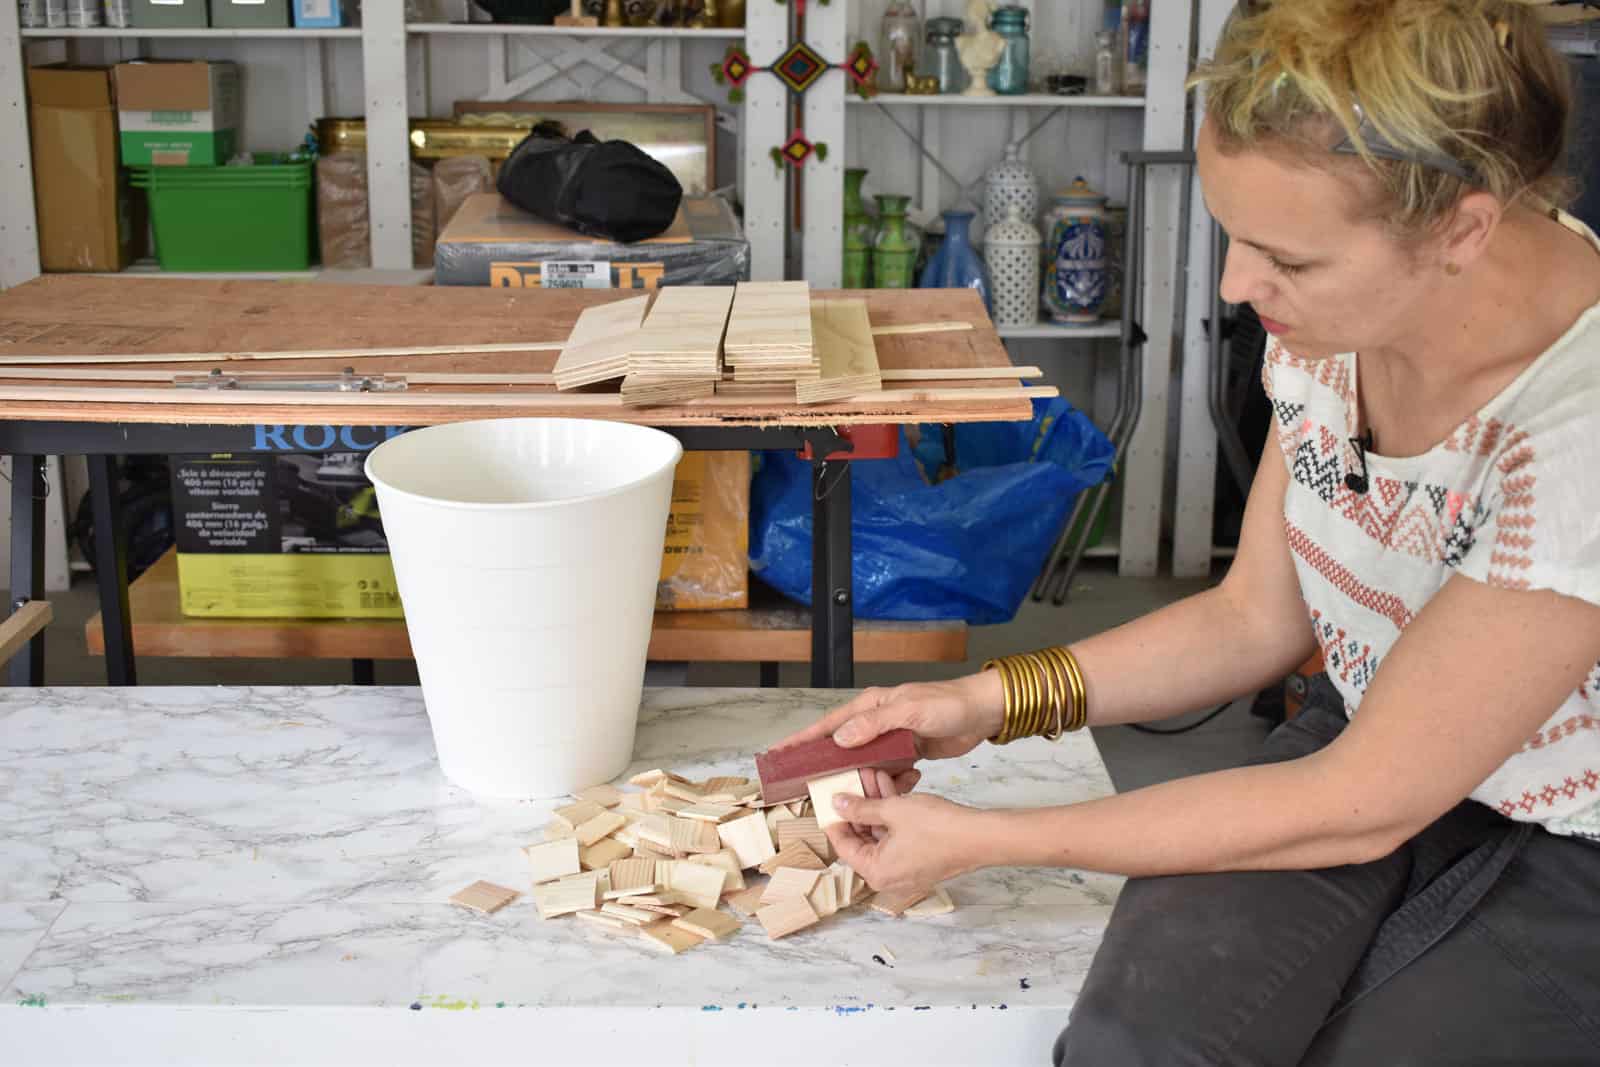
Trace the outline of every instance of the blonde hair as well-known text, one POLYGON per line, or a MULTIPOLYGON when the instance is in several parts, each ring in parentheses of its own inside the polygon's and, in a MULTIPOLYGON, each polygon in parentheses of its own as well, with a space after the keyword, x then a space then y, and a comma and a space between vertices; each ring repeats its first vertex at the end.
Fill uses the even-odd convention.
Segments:
POLYGON ((1477 186, 1508 204, 1526 196, 1550 205, 1568 201, 1570 184, 1560 171, 1572 91, 1564 61, 1549 45, 1533 3, 1512 0, 1242 0, 1224 30, 1213 59, 1197 69, 1188 84, 1207 86, 1206 114, 1225 152, 1286 145, 1314 164, 1332 168, 1329 133, 1351 146, 1384 187, 1385 201, 1376 212, 1403 235, 1419 235, 1450 219, 1462 194, 1477 186), (1469 183, 1425 161, 1442 157, 1455 161, 1473 178, 1469 183), (1387 144, 1377 146, 1404 159, 1375 156, 1371 133, 1387 144))

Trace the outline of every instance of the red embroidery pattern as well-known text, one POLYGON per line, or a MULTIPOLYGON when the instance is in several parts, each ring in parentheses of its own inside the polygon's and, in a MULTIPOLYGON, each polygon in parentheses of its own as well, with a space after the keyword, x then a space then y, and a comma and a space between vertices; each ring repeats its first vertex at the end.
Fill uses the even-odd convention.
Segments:
POLYGON ((1522 575, 1532 566, 1533 532, 1537 522, 1534 510, 1537 476, 1528 469, 1536 458, 1535 448, 1527 442, 1527 434, 1519 431, 1508 435, 1505 451, 1495 465, 1502 475, 1500 508, 1496 521, 1497 532, 1485 581, 1509 589, 1528 589, 1529 581, 1522 575))
POLYGON ((1558 799, 1575 799, 1580 790, 1591 792, 1600 791, 1600 773, 1592 768, 1586 768, 1582 776, 1576 779, 1568 775, 1559 783, 1547 784, 1537 791, 1525 790, 1520 797, 1506 798, 1496 805, 1496 810, 1506 817, 1515 818, 1519 812, 1524 815, 1532 815, 1541 804, 1546 808, 1552 808, 1558 799))
POLYGON ((1413 618, 1402 599, 1392 594, 1380 592, 1367 585, 1317 544, 1303 531, 1285 518, 1285 526, 1290 549, 1347 598, 1371 611, 1387 618, 1399 629, 1403 629, 1413 618))
POLYGON ((1543 748, 1572 736, 1581 730, 1591 730, 1600 729, 1600 719, 1592 715, 1585 714, 1571 717, 1546 730, 1542 730, 1523 746, 1522 753, 1543 748))

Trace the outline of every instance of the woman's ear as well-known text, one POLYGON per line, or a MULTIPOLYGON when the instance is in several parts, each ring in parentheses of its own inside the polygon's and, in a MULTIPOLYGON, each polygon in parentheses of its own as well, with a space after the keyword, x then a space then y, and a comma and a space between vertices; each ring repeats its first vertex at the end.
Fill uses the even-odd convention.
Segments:
POLYGON ((1439 255, 1443 262, 1460 268, 1469 265, 1485 251, 1503 216, 1504 207, 1496 197, 1486 191, 1472 191, 1463 196, 1449 222, 1445 226, 1439 255))

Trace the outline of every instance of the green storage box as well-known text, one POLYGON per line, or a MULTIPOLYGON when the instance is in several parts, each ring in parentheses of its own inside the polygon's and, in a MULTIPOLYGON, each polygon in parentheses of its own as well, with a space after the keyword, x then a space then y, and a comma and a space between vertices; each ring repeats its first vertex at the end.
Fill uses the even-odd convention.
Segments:
POLYGON ((313 162, 276 162, 279 158, 257 153, 255 166, 134 168, 131 184, 147 190, 157 258, 164 271, 288 271, 309 269, 313 257, 313 162))
POLYGON ((290 5, 289 0, 210 0, 211 25, 218 27, 237 28, 285 28, 291 25, 290 5))
POLYGON ((205 27, 209 25, 207 0, 132 0, 131 13, 131 26, 138 28, 186 28, 205 27))

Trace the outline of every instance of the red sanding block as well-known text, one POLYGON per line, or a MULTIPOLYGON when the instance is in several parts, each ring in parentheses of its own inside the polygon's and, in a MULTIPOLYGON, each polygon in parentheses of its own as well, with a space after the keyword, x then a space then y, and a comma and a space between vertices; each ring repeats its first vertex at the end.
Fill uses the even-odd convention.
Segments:
POLYGON ((770 805, 807 797, 806 781, 821 776, 860 768, 879 768, 895 775, 911 768, 918 758, 914 733, 907 729, 897 729, 884 733, 867 744, 853 748, 843 748, 828 737, 789 747, 768 750, 757 755, 756 765, 762 788, 763 804, 770 805))

